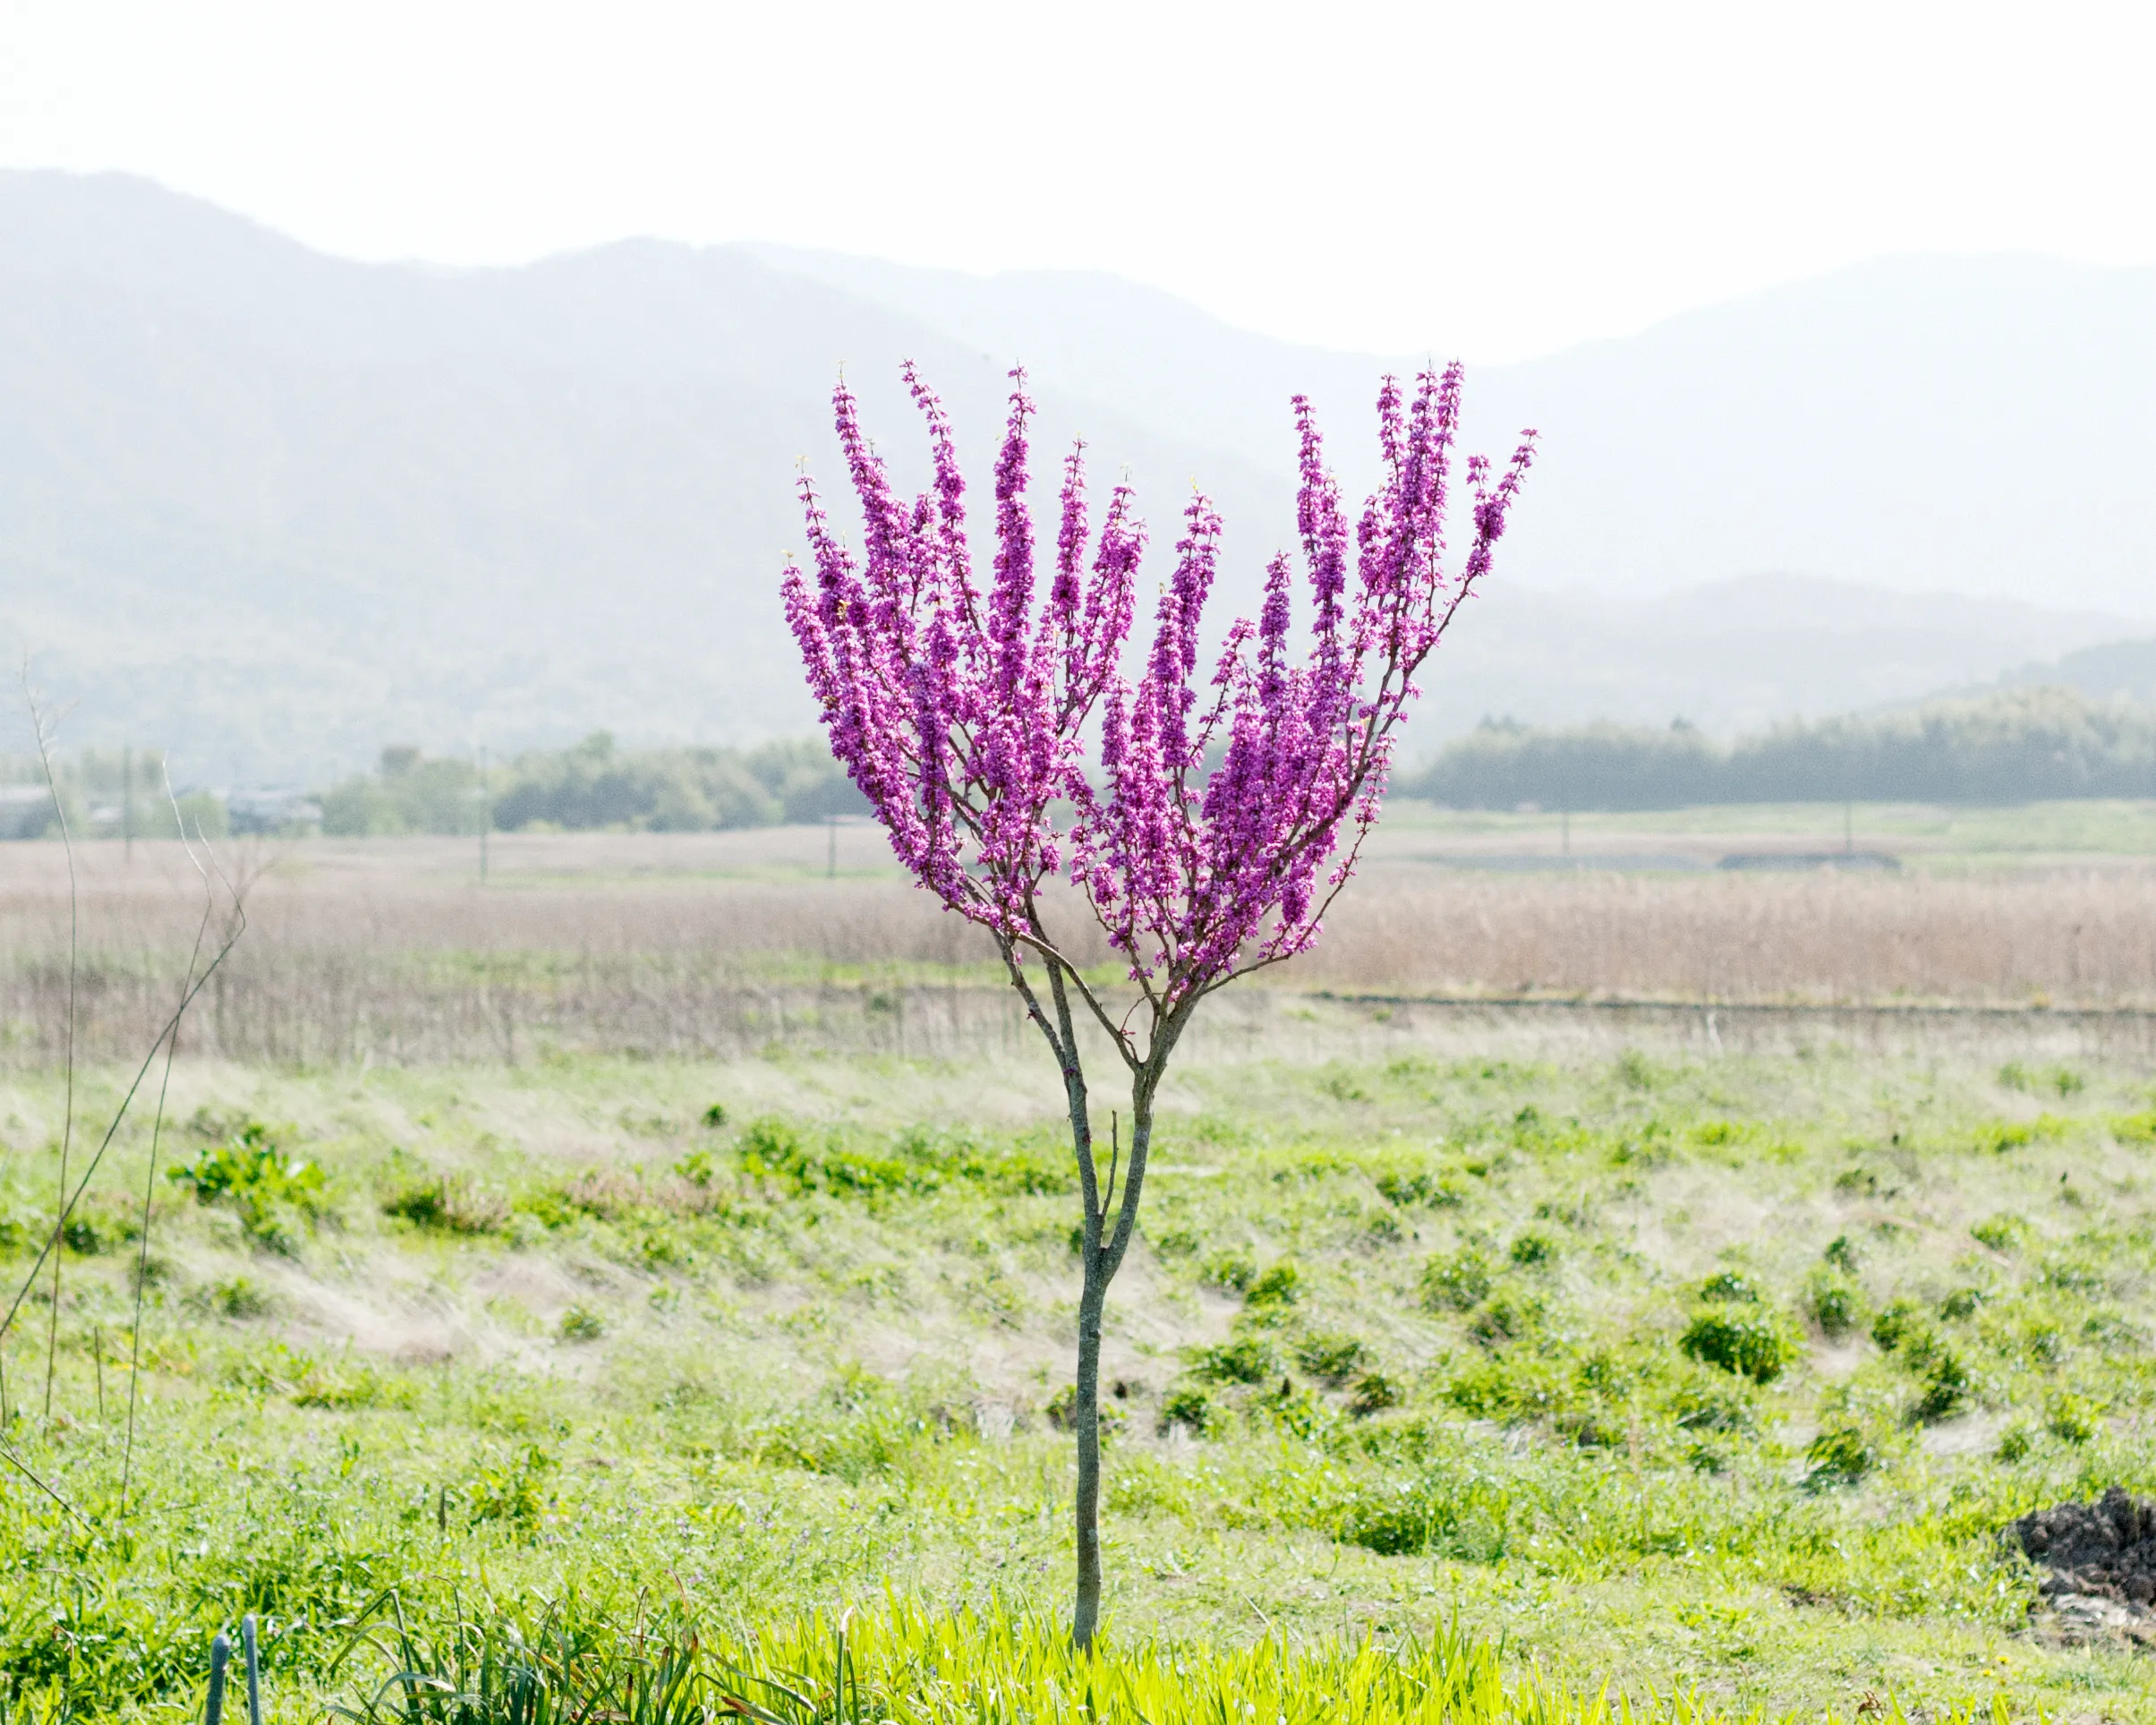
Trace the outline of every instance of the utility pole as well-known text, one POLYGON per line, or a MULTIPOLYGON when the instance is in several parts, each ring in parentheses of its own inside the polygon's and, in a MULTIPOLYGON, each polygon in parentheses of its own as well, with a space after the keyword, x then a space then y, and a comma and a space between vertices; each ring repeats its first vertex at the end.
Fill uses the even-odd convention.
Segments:
POLYGON ((124 744, 123 757, 123 789, 122 820, 125 861, 131 864, 133 835, 133 805, 134 799, 132 744, 124 744))
POLYGON ((479 861, 480 883, 482 888, 487 884, 489 870, 489 835, 491 824, 489 784, 489 754, 487 747, 482 745, 479 751, 479 861))

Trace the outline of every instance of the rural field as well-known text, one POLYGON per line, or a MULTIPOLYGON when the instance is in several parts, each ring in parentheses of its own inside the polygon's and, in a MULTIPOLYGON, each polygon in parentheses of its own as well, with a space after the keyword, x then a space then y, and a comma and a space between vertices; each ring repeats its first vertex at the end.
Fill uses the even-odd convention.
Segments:
MULTIPOLYGON (((786 1717, 1412 1718, 1865 1716, 2156 1720, 2150 1662, 2118 1601, 2050 1594, 2011 1524, 2063 1501, 2156 1493, 2156 808, 2126 803, 2000 811, 1727 809, 1667 816, 1460 816, 1402 805, 1317 954, 1212 1002, 1164 1094, 1140 1238, 1109 1304, 1105 1663, 1089 1671, 1058 1649, 1069 1595, 1074 1183, 1052 1068, 976 944, 901 882, 865 826, 698 836, 497 836, 480 886, 476 841, 322 841, 225 853, 250 926, 188 1020, 153 1145, 155 1067, 67 1230, 0 1341, 9 1467, 0 1489, 0 1661, 7 1719, 199 1714, 211 1632, 260 1612, 268 1712, 292 1721, 366 1703, 396 1668, 452 1671, 476 1624, 575 1666, 600 1625, 642 1649, 695 1649, 786 1717), (1897 870, 1720 870, 1729 853, 1890 850, 1897 870), (801 1705, 751 1680, 793 1671, 801 1705)), ((0 1241, 13 1300, 50 1229, 66 1110, 67 888, 57 846, 0 846, 0 1241)), ((73 1168, 84 1167, 176 993, 200 917, 200 888, 174 850, 96 844, 81 855, 73 1168)))

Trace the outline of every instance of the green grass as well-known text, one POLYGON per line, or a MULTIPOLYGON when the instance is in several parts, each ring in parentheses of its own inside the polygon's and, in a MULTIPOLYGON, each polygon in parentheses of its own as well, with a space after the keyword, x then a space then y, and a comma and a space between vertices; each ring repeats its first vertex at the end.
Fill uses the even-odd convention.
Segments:
MULTIPOLYGON (((1869 1693, 1906 1707, 2156 1719, 2143 1662, 2028 1633, 2034 1576, 1997 1538, 2015 1514, 2112 1484, 2154 1490, 2156 1113, 2141 1073, 2026 1062, 1981 1069, 1848 1054, 1703 1063, 1633 1050, 1541 1064, 1402 1055, 1385 1063, 1192 1066, 1171 1094, 1140 1247, 1111 1302, 1107 1537, 1115 1717, 1203 1717, 1229 1691, 1289 1718, 1317 1717, 1351 1681, 1394 1696, 1348 1716, 1404 1719, 1471 1676, 1477 1716, 1588 1712, 1605 1684, 1643 1705, 1695 1692, 1709 1710, 1854 1710, 1869 1693)), ((281 1717, 371 1693, 388 1668, 348 1624, 394 1586, 412 1632, 444 1645, 460 1622, 573 1628, 804 1670, 851 1607, 871 1717, 971 1717, 979 1696, 1073 1693, 1053 1628, 1068 1592, 1069 1439, 1058 1424, 1074 1314, 1073 1208, 1044 1062, 1027 1047, 964 1067, 782 1056, 725 1065, 560 1060, 536 1067, 301 1072, 183 1069, 156 1204, 132 1507, 118 1514, 134 1223, 147 1142, 124 1137, 66 1256, 55 1420, 41 1419, 47 1305, 32 1301, 4 1348, 10 1444, 89 1519, 87 1532, 15 1473, 0 1483, 0 1657, 13 1712, 180 1715, 198 1707, 209 1634, 256 1609, 281 1717)), ((42 1077, 0 1089, 0 1247, 21 1273, 49 1199, 60 1087, 42 1077)))

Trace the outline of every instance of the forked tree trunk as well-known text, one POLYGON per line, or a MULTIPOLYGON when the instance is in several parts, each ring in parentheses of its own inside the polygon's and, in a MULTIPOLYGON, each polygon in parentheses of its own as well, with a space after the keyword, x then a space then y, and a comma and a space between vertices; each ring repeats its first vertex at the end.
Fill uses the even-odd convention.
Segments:
POLYGON ((1134 1087, 1132 1133, 1120 1203, 1112 1192, 1104 1191, 1101 1208, 1089 1217, 1083 1235, 1083 1276, 1078 1312, 1078 1348, 1073 1412, 1077 1445, 1077 1477, 1074 1511, 1078 1579, 1072 1624, 1073 1644, 1081 1650, 1090 1647, 1097 1630, 1103 1576, 1099 1537, 1100 1458, 1099 1382, 1104 1310, 1108 1291, 1135 1231, 1136 1208, 1141 1193, 1151 1127, 1151 1098, 1142 1080, 1134 1087))
POLYGON ((1191 1009, 1188 1003, 1155 1024, 1144 1059, 1126 1057, 1131 1078, 1131 1135, 1126 1157, 1112 1131, 1112 1155, 1104 1179, 1097 1163, 1086 1079, 1062 961, 1051 958, 1047 971, 1054 1017, 1052 1022, 1008 947, 1004 959, 1035 1021, 1055 1053, 1063 1077, 1084 1212, 1080 1241, 1082 1279, 1078 1315, 1078 1358, 1071 1413, 1078 1456, 1074 1513, 1077 1573, 1071 1637, 1078 1650, 1090 1648, 1098 1629, 1103 1576, 1099 1533, 1100 1476, 1099 1378, 1106 1294, 1133 1240, 1147 1162, 1154 1102, 1162 1073, 1191 1009))

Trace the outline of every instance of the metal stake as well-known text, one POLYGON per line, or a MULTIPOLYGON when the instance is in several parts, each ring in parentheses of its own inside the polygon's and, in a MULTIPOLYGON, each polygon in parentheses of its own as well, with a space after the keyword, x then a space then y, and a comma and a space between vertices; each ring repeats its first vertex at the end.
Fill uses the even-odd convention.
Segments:
POLYGON ((220 1632, 212 1640, 209 1682, 204 1725, 221 1725, 226 1667, 231 1649, 229 1638, 220 1632))
POLYGON ((243 1619, 241 1627, 244 1652, 246 1695, 249 1725, 261 1725, 261 1717, 259 1675, 257 1614, 250 1612, 243 1619))

